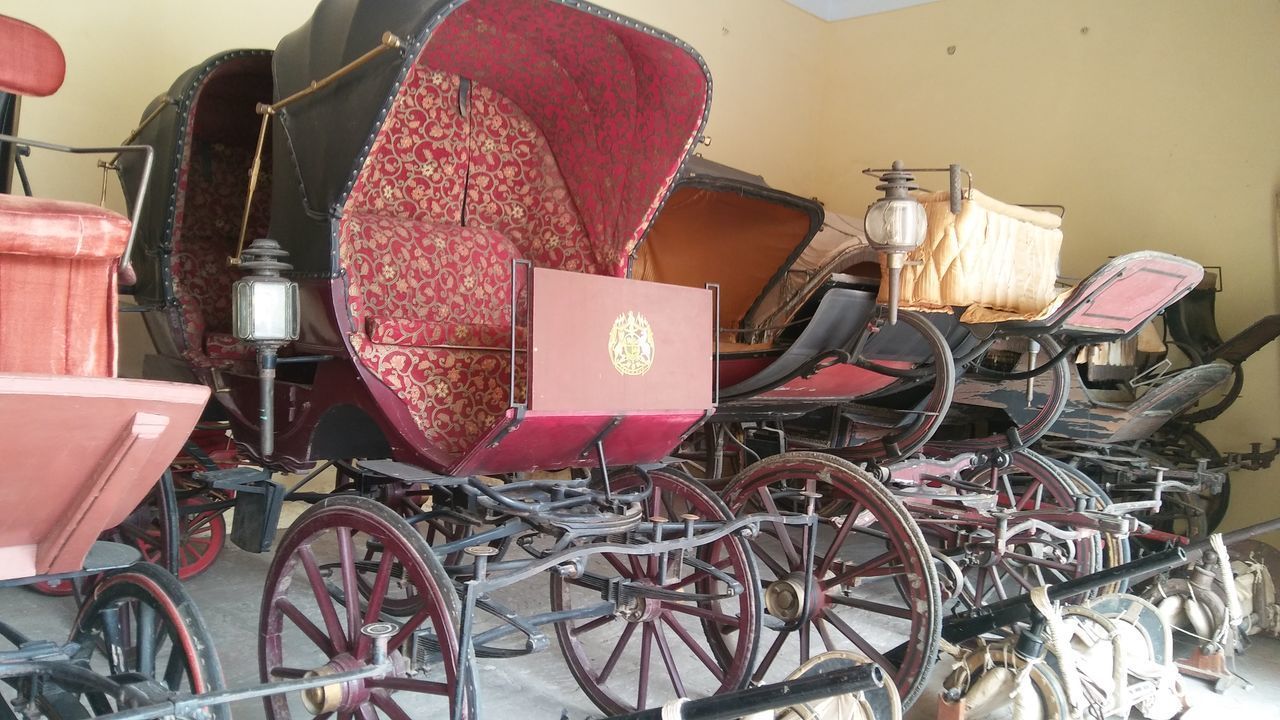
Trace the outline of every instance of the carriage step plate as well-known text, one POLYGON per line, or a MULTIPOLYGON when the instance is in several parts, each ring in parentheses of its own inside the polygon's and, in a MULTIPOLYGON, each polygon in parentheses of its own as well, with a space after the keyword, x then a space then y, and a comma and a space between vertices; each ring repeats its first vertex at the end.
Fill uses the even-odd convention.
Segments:
POLYGON ((257 484, 264 480, 269 480, 270 476, 269 471, 256 468, 242 467, 196 472, 193 479, 208 483, 211 488, 221 490, 238 491, 257 484))
POLYGON ((94 542, 86 556, 82 570, 54 575, 23 577, 4 580, 0 580, 0 588, 28 585, 39 581, 76 578, 131 566, 142 559, 142 552, 134 546, 116 542, 98 540, 94 542))
POLYGON ((415 466, 385 459, 361 461, 359 469, 370 472, 375 475, 411 483, 428 483, 436 485, 457 484, 464 482, 466 478, 453 478, 439 475, 415 466))

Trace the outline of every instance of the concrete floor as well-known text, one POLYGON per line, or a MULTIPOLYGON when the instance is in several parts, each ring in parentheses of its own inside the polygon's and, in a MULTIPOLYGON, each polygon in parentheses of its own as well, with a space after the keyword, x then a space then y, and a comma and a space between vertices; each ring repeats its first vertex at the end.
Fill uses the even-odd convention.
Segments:
MULTIPOLYGON (((247 554, 229 545, 211 571, 187 584, 202 611, 215 642, 229 683, 236 686, 257 684, 257 624, 261 591, 270 556, 247 554)), ((480 680, 486 718, 559 718, 564 711, 569 718, 582 719, 598 714, 586 696, 577 688, 554 644, 543 654, 512 660, 480 660, 480 680)), ((1211 720, 1269 718, 1280 719, 1280 640, 1257 638, 1248 654, 1237 660, 1237 673, 1252 684, 1251 689, 1237 688, 1219 696, 1198 680, 1185 681, 1192 707, 1185 720, 1211 720)), ((33 637, 64 638, 75 608, 70 599, 45 598, 21 589, 0 590, 0 616, 33 637)), ((928 691, 907 714, 907 720, 922 720, 933 717, 936 691, 928 691)), ((513 599, 514 603, 546 604, 546 584, 532 582, 520 590, 526 597, 513 599)), ((240 703, 232 708, 236 719, 256 720, 265 716, 260 702, 240 703)), ((932 682, 936 687, 947 668, 945 662, 939 665, 932 682)), ((424 719, 437 713, 425 711, 414 714, 424 719)))

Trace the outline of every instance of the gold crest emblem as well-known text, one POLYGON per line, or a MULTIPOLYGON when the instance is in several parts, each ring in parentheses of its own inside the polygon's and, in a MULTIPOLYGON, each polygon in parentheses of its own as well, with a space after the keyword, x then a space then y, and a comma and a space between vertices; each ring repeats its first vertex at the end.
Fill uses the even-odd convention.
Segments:
POLYGON ((620 374, 630 376, 639 376, 648 372, 653 365, 656 346, 652 330, 646 318, 638 313, 629 311, 618 316, 610 331, 608 347, 612 364, 620 374))

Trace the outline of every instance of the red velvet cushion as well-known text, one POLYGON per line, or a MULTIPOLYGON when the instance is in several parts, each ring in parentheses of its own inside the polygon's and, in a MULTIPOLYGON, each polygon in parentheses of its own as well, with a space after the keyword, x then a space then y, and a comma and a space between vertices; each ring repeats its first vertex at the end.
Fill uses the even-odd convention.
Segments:
POLYGON ((510 325, 511 261, 521 255, 501 234, 485 230, 348 211, 340 227, 340 247, 342 266, 347 270, 352 315, 360 320, 365 317, 417 319, 433 323, 444 322, 510 325))
POLYGON ((128 239, 130 222, 119 214, 88 204, 5 195, 0 195, 0 372, 13 372, 110 377, 115 375, 117 312, 117 265, 128 239))
POLYGON ((32 25, 6 16, 0 16, 0 91, 27 96, 46 96, 56 92, 63 82, 65 73, 65 58, 59 44, 48 34, 32 25))
POLYGON ((131 226, 129 220, 118 213, 85 203, 0 194, 0 253, 6 253, 64 258, 107 258, 118 259, 124 251, 131 226))

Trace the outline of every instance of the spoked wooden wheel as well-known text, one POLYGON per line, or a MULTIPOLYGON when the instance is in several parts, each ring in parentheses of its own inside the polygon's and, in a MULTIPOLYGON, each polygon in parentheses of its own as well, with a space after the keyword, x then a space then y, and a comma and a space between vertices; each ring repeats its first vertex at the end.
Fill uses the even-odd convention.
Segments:
MULTIPOLYGON (((180 583, 163 569, 147 563, 140 563, 100 579, 78 615, 70 639, 81 646, 76 658, 85 667, 120 682, 132 685, 141 695, 159 702, 170 692, 197 694, 224 689, 223 676, 214 647, 199 611, 180 583)), ((62 692, 43 694, 42 703, 47 705, 48 715, 65 718, 84 717, 84 709, 97 716, 129 707, 102 690, 84 689, 76 690, 59 683, 62 692)), ((213 707, 215 718, 229 717, 226 707, 213 707)))
MULTIPOLYGON (((603 554, 591 557, 581 578, 570 579, 558 574, 551 576, 551 605, 555 612, 601 604, 603 586, 619 580, 663 589, 676 597, 623 597, 611 615, 557 624, 557 639, 568 666, 584 692, 607 714, 621 714, 658 706, 680 697, 705 696, 746 686, 759 642, 762 604, 755 562, 744 538, 732 535, 681 556, 669 553, 664 564, 657 556, 603 554)), ((649 518, 662 517, 677 523, 687 514, 709 521, 726 521, 733 518, 725 504, 702 484, 682 474, 666 469, 646 473, 654 488, 643 509, 649 518)), ((645 484, 642 474, 632 471, 614 476, 612 486, 616 492, 634 491, 645 484)))
POLYGON ((770 457, 745 469, 725 490, 725 500, 736 514, 805 512, 809 506, 839 508, 840 515, 821 516, 811 557, 806 557, 807 527, 765 522, 751 544, 759 563, 766 602, 764 652, 752 679, 759 682, 775 681, 823 650, 855 650, 874 660, 893 678, 906 707, 912 703, 923 688, 936 657, 942 618, 939 582, 927 543, 907 510, 881 484, 853 464, 821 453, 795 452, 770 457))
MULTIPOLYGON (((453 516, 446 510, 433 507, 431 488, 424 484, 409 484, 387 483, 378 489, 378 501, 407 520, 431 548, 456 541, 472 533, 472 526, 453 516)), ((420 609, 422 602, 411 585, 402 585, 391 590, 384 599, 381 610, 386 615, 396 618, 409 618, 420 609)), ((381 550, 377 543, 369 543, 361 550, 362 558, 357 564, 357 580, 361 596, 367 603, 381 550)), ((461 549, 443 556, 435 555, 444 566, 454 566, 464 563, 464 554, 461 549)))
MULTIPOLYGON (((188 496, 180 500, 178 553, 179 580, 188 580, 201 574, 210 568, 226 544, 226 523, 221 510, 210 510, 188 514, 181 511, 182 507, 190 508, 226 500, 220 493, 188 496)), ((164 562, 165 528, 158 511, 158 504, 150 498, 121 526, 120 531, 130 542, 139 548, 148 562, 159 564, 164 562)))
MULTIPOLYGON (((384 601, 398 592, 411 594, 420 604, 410 618, 395 618, 403 625, 387 644, 395 669, 385 677, 334 684, 298 697, 275 696, 265 699, 267 716, 279 720, 300 716, 403 720, 412 717, 443 717, 453 713, 457 687, 459 601, 449 578, 421 536, 401 517, 371 499, 355 496, 330 496, 303 513, 282 538, 269 571, 261 606, 259 653, 262 681, 355 670, 370 664, 374 643, 360 631, 366 625, 386 618, 381 611, 384 601), (369 546, 379 548, 369 591, 360 599, 357 566, 369 546), (413 657, 406 644, 417 630, 419 647, 439 649, 413 657)), ((472 695, 467 692, 461 717, 475 718, 472 695)))
MULTIPOLYGON (((1046 528, 1028 527, 1007 536, 1004 551, 997 548, 996 533, 989 523, 975 524, 922 511, 916 514, 926 537, 954 559, 962 570, 963 588, 952 589, 965 608, 972 608, 1026 593, 1038 586, 1058 583, 1094 572, 1103 568, 1104 546, 1099 533, 1075 538, 1061 536, 1046 528)), ((1075 510, 1075 497, 1085 493, 1049 459, 1030 451, 1018 451, 1009 456, 1009 465, 993 473, 989 468, 969 472, 964 479, 995 494, 997 508, 1006 511, 1069 512, 1075 510)), ((1009 520, 1010 527, 1016 528, 1020 521, 1015 517, 1009 520)), ((1074 527, 1061 529, 1065 532, 1075 531, 1074 527)))

